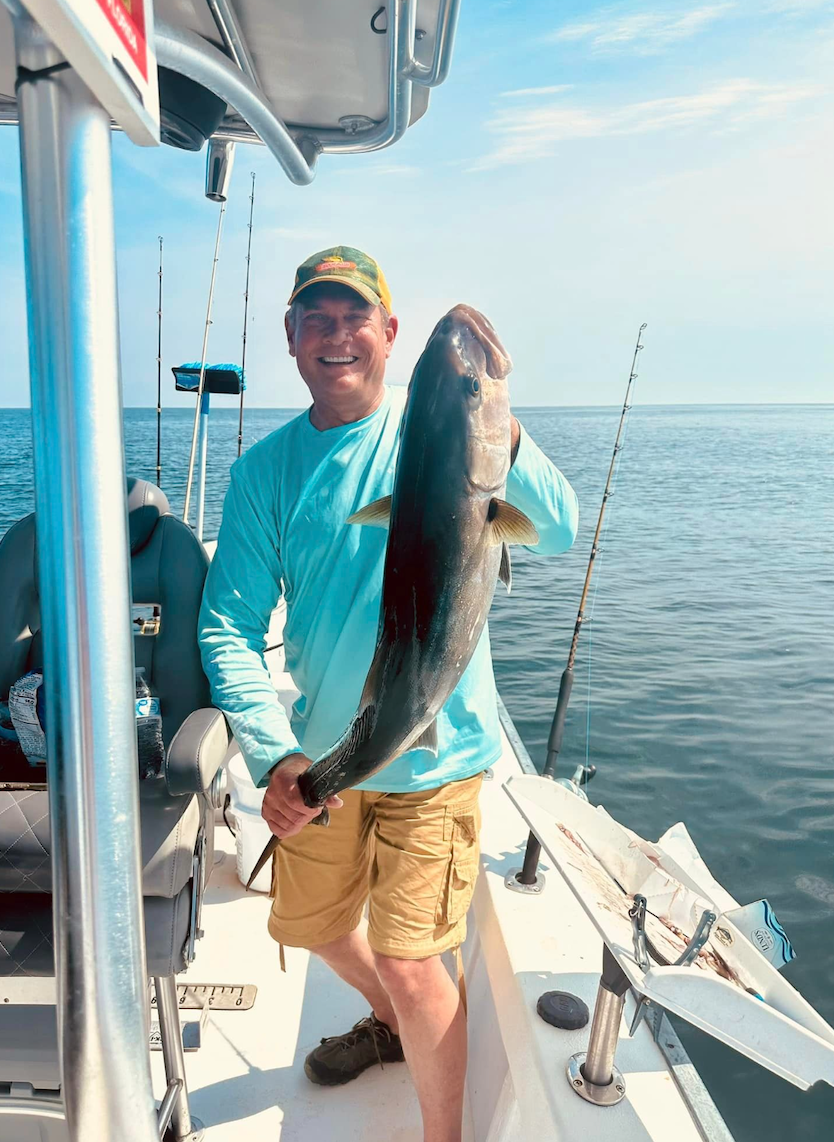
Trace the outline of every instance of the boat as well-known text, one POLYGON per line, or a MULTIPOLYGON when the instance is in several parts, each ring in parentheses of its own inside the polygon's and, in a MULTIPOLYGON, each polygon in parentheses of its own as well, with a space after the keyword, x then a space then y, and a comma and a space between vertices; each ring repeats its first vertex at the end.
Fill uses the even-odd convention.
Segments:
MULTIPOLYGON (((306 952, 288 948, 284 973, 267 930, 264 893, 246 893, 238 865, 241 847, 224 824, 229 775, 240 769, 239 751, 210 701, 191 632, 211 551, 171 510, 161 489, 124 473, 110 162, 111 131, 116 125, 142 146, 161 139, 185 150, 207 149, 207 195, 224 200, 233 146, 264 143, 292 182, 308 184, 331 153, 354 154, 393 145, 427 109, 429 92, 450 68, 459 0, 391 0, 378 6, 335 0, 112 0, 6 0, 0 10, 0 92, 0 121, 20 128, 37 509, 0 540, 0 583, 6 607, 0 650, 0 698, 35 665, 54 683, 46 684, 44 766, 0 776, 0 1136, 7 1142, 133 1142, 280 1138, 284 1142, 349 1142, 379 1128, 394 1142, 421 1138, 418 1107, 403 1064, 367 1074, 352 1086, 325 1092, 306 1083, 301 1064, 311 1045, 365 1014, 362 1001, 306 952), (148 671, 162 698, 166 738, 157 768, 138 781, 135 665, 148 671)), ((680 826, 651 844, 588 803, 582 773, 556 780, 539 775, 502 705, 502 753, 484 781, 481 867, 463 953, 470 1049, 463 1137, 469 1142, 608 1142, 728 1142, 729 1133, 665 1014, 683 1017, 799 1087, 834 1081, 834 1032, 777 973, 788 953, 774 917, 751 912, 712 879, 680 826), (530 829, 543 851, 533 876, 519 876, 530 829)), ((265 643, 265 658, 280 700, 290 707, 297 693, 283 661, 280 605, 265 643)))

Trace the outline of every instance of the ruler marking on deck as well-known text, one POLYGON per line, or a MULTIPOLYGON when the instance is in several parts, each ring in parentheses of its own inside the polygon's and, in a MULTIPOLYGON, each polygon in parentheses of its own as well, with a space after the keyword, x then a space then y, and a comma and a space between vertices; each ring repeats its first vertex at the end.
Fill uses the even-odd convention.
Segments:
MULTIPOLYGON (((178 1008, 182 1010, 202 1010, 206 1005, 213 1010, 223 1010, 238 1011, 251 1009, 254 1004, 257 993, 257 987, 251 984, 237 985, 205 984, 193 984, 179 983, 177 987, 178 1008)), ((151 1004, 154 1010, 157 1006, 155 990, 151 992, 151 1004)))

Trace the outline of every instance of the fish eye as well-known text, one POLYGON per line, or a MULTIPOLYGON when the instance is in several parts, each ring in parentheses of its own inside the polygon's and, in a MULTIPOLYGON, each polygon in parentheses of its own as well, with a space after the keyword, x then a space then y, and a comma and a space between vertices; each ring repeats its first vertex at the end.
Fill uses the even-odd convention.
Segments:
POLYGON ((467 387, 472 395, 477 396, 481 390, 481 386, 477 377, 469 374, 466 378, 467 387))

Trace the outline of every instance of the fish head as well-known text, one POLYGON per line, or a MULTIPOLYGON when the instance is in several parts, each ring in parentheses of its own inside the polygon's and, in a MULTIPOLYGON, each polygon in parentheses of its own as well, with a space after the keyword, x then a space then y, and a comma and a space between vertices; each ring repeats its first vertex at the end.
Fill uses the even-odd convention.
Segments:
POLYGON ((512 363, 497 334, 487 318, 471 307, 459 303, 438 322, 414 371, 409 389, 409 414, 424 421, 428 433, 437 434, 449 459, 458 471, 463 471, 473 494, 491 496, 504 487, 510 464, 510 410, 507 379, 512 363))

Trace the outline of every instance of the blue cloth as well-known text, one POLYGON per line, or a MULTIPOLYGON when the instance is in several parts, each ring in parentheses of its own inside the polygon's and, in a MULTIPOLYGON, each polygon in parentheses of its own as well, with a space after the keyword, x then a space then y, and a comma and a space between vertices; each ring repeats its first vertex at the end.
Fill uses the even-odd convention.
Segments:
MULTIPOLYGON (((233 466, 216 552, 207 577, 199 622, 202 659, 216 706, 226 714, 256 786, 265 784, 268 772, 280 759, 296 751, 318 760, 340 738, 355 713, 376 643, 387 530, 344 523, 353 512, 392 491, 406 389, 387 387, 382 405, 366 419, 322 432, 313 427, 307 411, 250 448, 233 466), (284 644, 288 669, 300 693, 289 721, 277 697, 264 662, 265 634, 283 585, 287 608, 284 644)), ((500 734, 488 632, 486 628, 466 671, 438 718, 438 757, 426 750, 409 750, 359 787, 387 793, 428 789, 471 776, 493 763, 500 754, 500 734)), ((522 429, 520 445, 507 485, 507 499, 530 517, 541 538, 534 552, 551 555, 569 549, 575 537, 579 510, 573 488, 522 429)))

